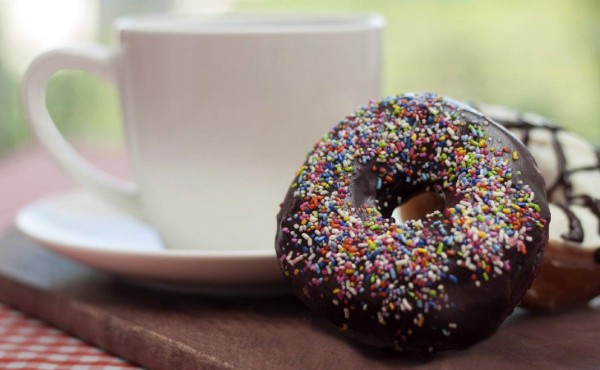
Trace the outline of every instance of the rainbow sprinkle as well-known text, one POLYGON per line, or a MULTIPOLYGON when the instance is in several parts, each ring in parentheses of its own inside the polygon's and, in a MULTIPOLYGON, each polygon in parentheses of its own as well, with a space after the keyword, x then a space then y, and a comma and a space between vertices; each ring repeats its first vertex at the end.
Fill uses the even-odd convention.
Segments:
MULTIPOLYGON (((280 231, 287 242, 281 248, 280 264, 286 276, 299 275, 306 277, 308 286, 331 286, 331 302, 343 308, 345 320, 350 318, 355 310, 366 310, 376 301, 381 303, 377 308, 376 321, 383 326, 407 312, 414 314, 413 327, 403 328, 405 337, 426 323, 426 313, 435 310, 453 309, 445 287, 460 282, 448 266, 452 264, 468 271, 469 284, 482 285, 510 270, 512 265, 504 257, 505 251, 513 248, 523 254, 527 253, 528 232, 535 228, 544 228, 545 221, 540 216, 533 192, 519 180, 513 181, 512 163, 519 160, 518 154, 507 147, 499 147, 483 128, 488 122, 464 106, 432 94, 406 94, 371 102, 343 120, 309 151, 306 163, 298 170, 292 186, 294 199, 301 205, 285 217, 280 231), (403 188, 437 192, 443 198, 450 194, 459 201, 442 211, 435 211, 421 220, 409 220, 398 224, 381 210, 402 201, 394 196, 403 188), (372 174, 375 197, 365 197, 366 205, 352 204, 358 195, 350 184, 364 171, 372 174), (357 302, 358 297, 374 297, 357 302)), ((457 328, 456 322, 439 329, 445 336, 457 328)))

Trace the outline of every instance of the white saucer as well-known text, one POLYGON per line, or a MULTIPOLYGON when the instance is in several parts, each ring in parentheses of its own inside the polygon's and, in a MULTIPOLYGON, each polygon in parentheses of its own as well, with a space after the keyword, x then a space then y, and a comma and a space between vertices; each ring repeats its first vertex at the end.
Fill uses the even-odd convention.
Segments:
POLYGON ((105 271, 132 278, 210 288, 217 287, 247 287, 281 285, 282 275, 279 269, 273 245, 259 250, 231 251, 209 248, 202 250, 166 250, 158 235, 152 227, 103 203, 93 195, 81 190, 77 190, 36 200, 19 211, 16 221, 17 228, 49 249, 80 262, 105 271))

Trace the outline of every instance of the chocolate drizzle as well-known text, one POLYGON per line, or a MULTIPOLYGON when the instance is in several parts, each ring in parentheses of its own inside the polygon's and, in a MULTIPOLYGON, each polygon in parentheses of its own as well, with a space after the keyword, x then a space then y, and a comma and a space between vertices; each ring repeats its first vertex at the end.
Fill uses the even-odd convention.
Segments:
POLYGON ((530 127, 526 125, 523 125, 522 130, 523 128, 523 136, 522 140, 523 144, 527 147, 529 146, 530 138, 530 127))
MULTIPOLYGON (((580 200, 585 207, 589 208, 592 213, 599 219, 600 219, 600 199, 595 199, 587 195, 579 195, 581 196, 576 196, 572 198, 575 200, 580 200)), ((599 225, 598 231, 600 234, 600 222, 599 225)))
MULTIPOLYGON (((588 171, 600 171, 600 150, 596 149, 596 165, 571 169, 567 169, 567 161, 563 146, 559 139, 559 134, 563 129, 538 117, 535 123, 522 114, 513 115, 511 110, 505 110, 505 114, 498 114, 497 107, 488 112, 485 107, 475 103, 470 105, 479 110, 509 130, 519 130, 523 133, 521 140, 525 146, 529 146, 531 139, 531 131, 535 129, 548 130, 552 135, 552 146, 556 154, 558 175, 555 181, 547 187, 547 195, 549 199, 556 199, 555 195, 557 191, 562 191, 565 202, 557 205, 564 211, 569 223, 569 231, 560 236, 564 239, 581 244, 585 236, 581 221, 574 212, 570 209, 573 204, 588 208, 598 219, 598 231, 600 235, 600 199, 596 199, 586 194, 573 194, 573 184, 570 176, 576 173, 588 171)), ((600 248, 595 253, 595 261, 600 264, 600 248)))
POLYGON ((569 231, 561 235, 562 238, 568 240, 580 243, 582 243, 584 239, 584 231, 581 222, 577 217, 570 209, 569 207, 561 204, 557 205, 563 210, 569 221, 569 231))
POLYGON ((547 193, 549 197, 558 189, 562 186, 564 193, 565 198, 568 202, 572 194, 572 183, 570 179, 570 174, 567 170, 567 163, 566 158, 563 147, 558 138, 558 129, 554 128, 549 130, 552 134, 552 140, 553 148, 556 154, 558 169, 558 175, 555 183, 550 186, 548 186, 547 193))

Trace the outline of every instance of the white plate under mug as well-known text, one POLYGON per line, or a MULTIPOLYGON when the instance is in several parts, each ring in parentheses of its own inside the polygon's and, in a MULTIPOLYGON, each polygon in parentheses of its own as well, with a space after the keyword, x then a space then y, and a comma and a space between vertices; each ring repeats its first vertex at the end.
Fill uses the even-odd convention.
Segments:
POLYGON ((166 249, 156 231, 149 225, 104 203, 88 192, 80 190, 47 196, 34 201, 20 210, 16 219, 16 226, 21 232, 37 241, 42 245, 64 256, 98 269, 126 277, 183 286, 195 286, 208 289, 222 287, 245 287, 268 286, 281 287, 282 275, 279 269, 273 246, 265 246, 260 249, 227 250, 209 246, 196 250, 166 249))

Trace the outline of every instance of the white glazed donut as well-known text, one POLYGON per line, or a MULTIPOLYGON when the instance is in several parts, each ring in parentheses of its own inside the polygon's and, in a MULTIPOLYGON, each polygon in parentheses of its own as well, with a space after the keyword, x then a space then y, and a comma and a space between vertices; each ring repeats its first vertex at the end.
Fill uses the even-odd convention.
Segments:
POLYGON ((549 244, 546 250, 541 271, 532 287, 525 296, 523 304, 535 310, 548 311, 586 302, 600 294, 600 151, 585 139, 552 123, 540 115, 529 113, 520 113, 503 107, 479 103, 471 103, 476 109, 507 128, 526 145, 537 162, 539 169, 545 180, 552 218, 549 244))

